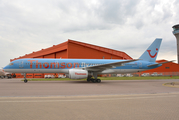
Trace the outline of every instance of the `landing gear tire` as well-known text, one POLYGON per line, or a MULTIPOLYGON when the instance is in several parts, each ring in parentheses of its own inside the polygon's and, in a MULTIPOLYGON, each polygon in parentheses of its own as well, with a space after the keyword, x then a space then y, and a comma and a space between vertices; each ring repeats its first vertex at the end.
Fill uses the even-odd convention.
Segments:
POLYGON ((101 80, 99 79, 95 80, 98 82, 96 83, 101 83, 101 80))
POLYGON ((101 83, 101 80, 100 79, 96 79, 90 78, 92 79, 87 79, 87 82, 100 83, 101 83))
POLYGON ((24 83, 27 83, 29 81, 26 79, 25 78, 24 83))
POLYGON ((91 81, 94 83, 98 82, 94 79, 91 81))
POLYGON ((92 79, 87 79, 87 82, 90 82, 91 80, 92 79))

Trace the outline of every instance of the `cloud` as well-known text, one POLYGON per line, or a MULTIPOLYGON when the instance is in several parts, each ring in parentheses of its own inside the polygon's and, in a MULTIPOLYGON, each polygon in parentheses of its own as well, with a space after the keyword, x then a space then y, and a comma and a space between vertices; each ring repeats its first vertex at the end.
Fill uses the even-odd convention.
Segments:
POLYGON ((31 52, 40 50, 40 49, 49 47, 55 44, 59 44, 68 40, 69 39, 78 40, 84 42, 119 50, 124 52, 137 59, 156 37, 163 38, 161 49, 158 59, 176 59, 176 40, 172 32, 172 26, 178 23, 179 15, 178 17, 179 7, 178 9, 179 2, 176 0, 152 0, 148 1, 140 0, 110 0, 90 0, 92 1, 77 0, 73 1, 69 0, 58 0, 60 1, 53 0, 49 1, 33 0, 28 1, 18 0, 0 0, 0 41, 1 45, 0 50, 0 55, 4 57, 1 61, 0 66, 4 66, 8 63, 10 59, 24 55, 31 52))
POLYGON ((96 12, 103 21, 105 21, 105 23, 110 24, 124 24, 129 16, 133 16, 136 10, 136 6, 139 1, 138 0, 132 1, 134 0, 127 0, 129 1, 123 0, 113 0, 109 1, 107 0, 103 0, 100 4, 98 8, 96 8, 96 12))

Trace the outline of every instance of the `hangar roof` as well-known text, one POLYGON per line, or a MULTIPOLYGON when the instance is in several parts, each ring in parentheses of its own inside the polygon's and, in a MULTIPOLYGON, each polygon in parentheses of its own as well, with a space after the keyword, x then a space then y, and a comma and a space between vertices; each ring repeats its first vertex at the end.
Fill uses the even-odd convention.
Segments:
POLYGON ((28 58, 36 58, 40 56, 46 55, 57 52, 65 50, 69 49, 68 48, 68 44, 71 43, 79 45, 90 48, 90 49, 94 49, 100 51, 110 54, 115 55, 121 57, 125 59, 132 59, 131 57, 124 52, 111 49, 95 45, 90 44, 77 41, 68 39, 68 41, 62 43, 57 45, 53 45, 53 46, 48 48, 39 50, 40 51, 33 52, 29 54, 25 54, 24 56, 20 56, 20 57, 9 60, 12 61, 17 59, 28 58))

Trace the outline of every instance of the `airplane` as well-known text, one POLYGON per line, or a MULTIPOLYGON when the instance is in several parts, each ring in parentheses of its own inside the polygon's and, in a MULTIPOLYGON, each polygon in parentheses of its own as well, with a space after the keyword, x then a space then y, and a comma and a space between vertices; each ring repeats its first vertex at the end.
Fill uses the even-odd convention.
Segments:
MULTIPOLYGON (((28 58, 15 60, 11 62, 10 63, 10 64, 4 67, 4 71, 14 73, 24 73, 24 82, 27 83, 28 81, 26 78, 26 73, 63 73, 68 74, 70 79, 82 79, 87 78, 87 82, 99 83, 102 81, 96 77, 99 74, 109 74, 128 73, 132 73, 139 72, 159 67, 164 63, 157 63, 155 62, 157 57, 162 39, 158 38, 157 37, 154 41, 148 48, 139 58, 140 59, 124 60, 120 60, 114 59, 116 60, 108 59, 58 59, 28 58)), ((172 61, 167 61, 170 62, 172 61)))
POLYGON ((3 78, 5 77, 5 73, 4 73, 3 69, 0 69, 0 77, 3 78))
POLYGON ((3 72, 5 71, 2 69, 0 69, 0 78, 2 78, 2 79, 6 77, 9 78, 11 78, 11 74, 7 72, 3 72))

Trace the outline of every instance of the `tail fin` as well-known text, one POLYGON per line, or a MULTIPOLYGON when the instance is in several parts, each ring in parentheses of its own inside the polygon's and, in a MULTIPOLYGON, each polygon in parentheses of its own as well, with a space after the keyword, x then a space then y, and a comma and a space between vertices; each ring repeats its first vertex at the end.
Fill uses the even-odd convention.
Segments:
POLYGON ((157 55, 159 51, 160 46, 162 39, 156 38, 155 40, 148 48, 141 56, 139 59, 146 61, 155 62, 156 61, 157 55))

